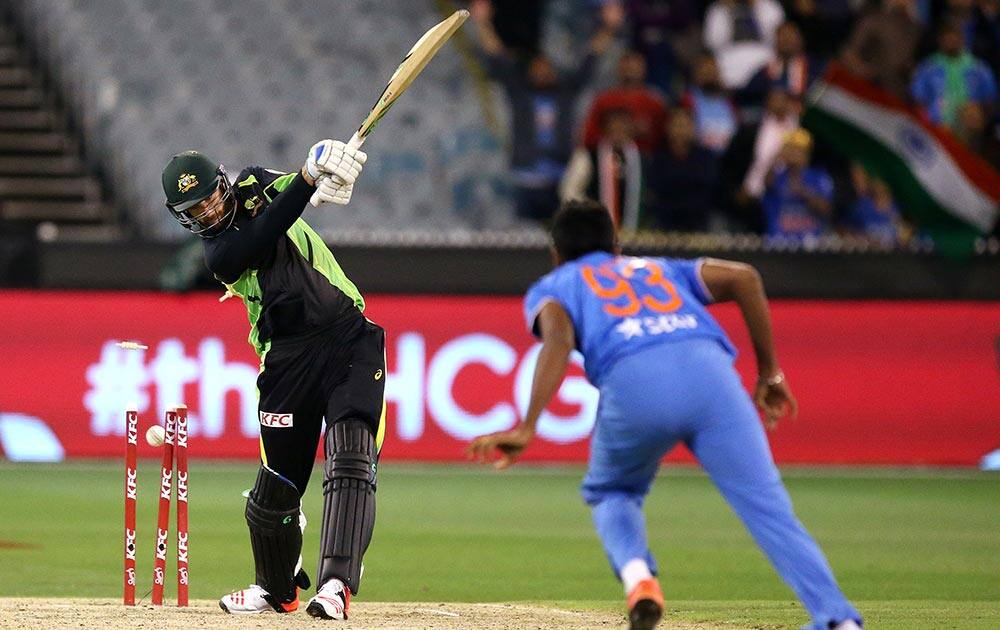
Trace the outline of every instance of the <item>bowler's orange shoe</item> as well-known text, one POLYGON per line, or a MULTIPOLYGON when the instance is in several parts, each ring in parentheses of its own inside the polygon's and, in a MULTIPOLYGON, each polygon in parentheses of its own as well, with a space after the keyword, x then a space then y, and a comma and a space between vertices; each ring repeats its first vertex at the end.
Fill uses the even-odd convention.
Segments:
POLYGON ((662 615, 664 607, 664 598, 658 581, 654 577, 639 582, 628 595, 628 602, 630 630, 651 630, 656 626, 662 615))

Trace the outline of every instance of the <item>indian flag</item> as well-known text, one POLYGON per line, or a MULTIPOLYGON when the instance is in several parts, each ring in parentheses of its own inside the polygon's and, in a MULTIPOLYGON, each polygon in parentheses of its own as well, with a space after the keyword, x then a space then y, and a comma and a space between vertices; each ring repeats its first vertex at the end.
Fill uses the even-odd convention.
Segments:
POLYGON ((834 63, 809 91, 803 124, 841 152, 862 164, 871 174, 884 180, 892 189, 902 210, 932 232, 977 231, 985 234, 993 229, 1000 211, 1000 174, 985 161, 968 150, 947 131, 924 120, 915 109, 888 92, 856 77, 834 63))

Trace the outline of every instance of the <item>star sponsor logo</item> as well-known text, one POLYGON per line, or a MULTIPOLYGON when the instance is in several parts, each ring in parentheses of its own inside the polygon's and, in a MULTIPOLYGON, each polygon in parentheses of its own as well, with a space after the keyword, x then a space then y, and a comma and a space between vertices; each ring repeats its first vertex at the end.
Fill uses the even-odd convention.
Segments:
POLYGON ((126 572, 127 578, 127 582, 129 586, 135 586, 136 584, 135 568, 129 567, 126 572))
POLYGON ((160 567, 156 567, 154 570, 154 584, 160 585, 164 585, 164 569, 160 567))
POLYGON ((261 426, 273 428, 289 428, 293 427, 293 414, 289 413, 276 413, 260 411, 259 414, 260 422, 261 426))
POLYGON ((647 317, 643 319, 643 323, 648 334, 653 335, 668 334, 681 329, 692 329, 697 327, 697 320, 693 315, 687 314, 683 315, 669 314, 656 317, 647 317))
POLYGON ((635 318, 629 317, 624 319, 615 327, 615 331, 623 335, 626 340, 632 339, 634 337, 640 337, 645 334, 643 329, 641 320, 635 318))
POLYGON ((637 337, 654 336, 669 334, 682 329, 695 329, 698 325, 696 317, 690 314, 667 314, 653 317, 645 317, 641 318, 631 317, 623 319, 614 329, 627 340, 637 337))

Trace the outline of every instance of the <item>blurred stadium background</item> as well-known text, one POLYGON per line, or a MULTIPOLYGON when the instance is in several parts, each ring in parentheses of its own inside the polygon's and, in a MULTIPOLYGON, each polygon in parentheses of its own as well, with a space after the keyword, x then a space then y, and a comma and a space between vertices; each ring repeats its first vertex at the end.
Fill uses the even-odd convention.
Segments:
MULTIPOLYGON (((559 199, 593 195, 608 202, 623 226, 627 253, 732 258, 757 265, 773 298, 778 350, 802 406, 802 418, 771 436, 781 464, 960 467, 918 473, 957 489, 952 500, 923 502, 905 491, 911 477, 879 468, 839 469, 806 500, 806 520, 859 514, 858 491, 836 492, 841 476, 872 475, 888 484, 864 491, 887 491, 913 520, 946 504, 967 531, 958 566, 917 587, 882 591, 871 567, 850 566, 864 599, 998 599, 997 541, 984 533, 996 523, 996 478, 972 470, 1000 467, 1000 249, 998 241, 1000 6, 999 0, 560 0, 299 2, 294 0, 8 0, 0 6, 0 343, 0 477, 3 496, 31 477, 27 462, 120 456, 125 402, 138 400, 147 424, 180 398, 192 406, 193 457, 252 461, 256 454, 255 357, 245 341, 246 317, 238 304, 215 302, 222 290, 203 270, 200 244, 164 211, 159 174, 171 154, 196 147, 237 172, 247 163, 291 171, 316 139, 349 137, 409 45, 444 14, 468 6, 474 16, 390 112, 364 147, 371 157, 349 207, 305 212, 369 301, 368 315, 388 329, 389 421, 385 459, 458 462, 465 439, 514 424, 525 403, 536 349, 521 324, 519 295, 550 266, 544 224, 559 199), (809 121, 810 104, 833 66, 911 108, 915 128, 960 147, 991 207, 978 224, 908 206, 906 193, 809 121), (150 345, 146 353, 125 353, 113 343, 134 338, 150 345)), ((528 459, 577 465, 584 461, 597 396, 576 370, 565 384, 528 459)), ((381 599, 588 599, 593 583, 617 597, 592 540, 582 587, 529 593, 423 592, 415 582, 374 589, 381 599)), ((761 560, 728 591, 722 586, 701 597, 712 599, 781 599, 781 585, 755 590, 745 585, 768 574, 761 560)), ((743 375, 752 380, 752 356, 734 308, 714 311, 736 337, 743 375)), ((0 511, 0 557, 36 552, 1 543, 33 536, 0 511)), ((107 585, 67 592, 113 597, 115 556, 106 558, 107 585)), ((830 542, 833 564, 852 556, 851 541, 830 542)), ((19 594, 11 572, 0 571, 0 596, 19 594)), ((894 519, 884 513, 866 524, 875 533, 894 519)), ((454 496, 472 491, 466 470, 454 496)), ((222 577, 195 593, 211 598, 222 577)), ((111 464, 96 479, 119 482, 111 464)), ((65 595, 53 582, 42 595, 65 595)))

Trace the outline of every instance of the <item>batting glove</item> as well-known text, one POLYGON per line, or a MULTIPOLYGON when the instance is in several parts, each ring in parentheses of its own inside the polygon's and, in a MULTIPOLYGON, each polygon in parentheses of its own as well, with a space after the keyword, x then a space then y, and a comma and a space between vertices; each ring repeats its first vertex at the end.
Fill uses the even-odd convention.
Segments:
POLYGON ((353 184, 344 185, 337 182, 333 176, 323 175, 317 182, 317 188, 315 196, 319 204, 328 203, 334 203, 340 205, 347 205, 351 198, 353 190, 353 184))
POLYGON ((324 175, 330 175, 336 179, 343 185, 352 185, 360 174, 363 166, 367 159, 367 154, 362 151, 350 147, 341 142, 326 139, 316 143, 310 150, 305 166, 310 176, 317 180, 324 175))

